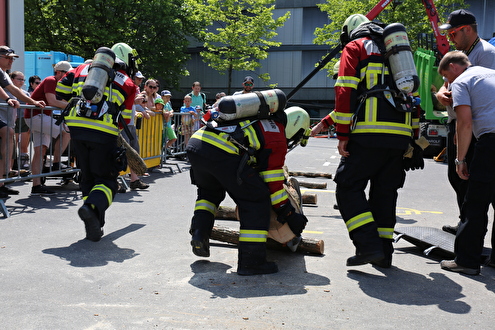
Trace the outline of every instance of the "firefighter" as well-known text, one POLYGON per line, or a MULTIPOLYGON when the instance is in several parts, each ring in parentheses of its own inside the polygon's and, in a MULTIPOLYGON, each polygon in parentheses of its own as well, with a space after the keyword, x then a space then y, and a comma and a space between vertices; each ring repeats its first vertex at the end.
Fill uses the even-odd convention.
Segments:
MULTIPOLYGON (((125 154, 117 145, 117 139, 119 132, 118 116, 122 116, 125 122, 129 124, 135 95, 135 86, 131 78, 137 70, 137 66, 140 61, 136 51, 124 43, 117 43, 110 49, 106 48, 104 53, 97 51, 92 64, 83 64, 70 71, 57 83, 57 95, 70 102, 66 110, 65 121, 70 130, 71 140, 75 149, 77 164, 81 171, 80 186, 83 196, 84 204, 78 209, 78 215, 85 224, 86 238, 92 241, 99 241, 103 234, 102 228, 105 223, 105 211, 111 204, 118 188, 117 176, 125 165, 124 158, 125 154), (86 80, 100 86, 101 91, 94 93, 99 96, 96 104, 92 103, 88 96, 84 94, 86 80), (115 63, 111 69, 96 65, 97 55, 108 56, 114 54, 115 63), (101 69, 107 70, 108 76, 102 75, 100 81, 94 81, 90 79, 91 71, 101 69)), ((122 123, 119 128, 124 128, 122 123)))
POLYGON ((191 138, 187 148, 187 153, 191 166, 191 180, 197 187, 197 198, 190 230, 192 250, 195 255, 206 257, 210 256, 209 241, 217 208, 228 193, 237 205, 240 219, 240 232, 238 250, 238 263, 237 274, 243 275, 268 274, 278 272, 277 264, 266 261, 266 243, 270 219, 270 207, 276 212, 278 222, 287 223, 297 237, 301 234, 307 222, 306 216, 296 213, 283 186, 285 178, 283 168, 288 145, 301 140, 309 135, 309 115, 301 108, 284 111, 280 110, 270 119, 257 120, 241 118, 238 124, 229 122, 218 127, 207 125, 196 132, 191 138))
POLYGON ((383 55, 383 45, 372 31, 383 32, 380 26, 368 20, 364 15, 354 14, 347 18, 342 28, 341 39, 343 48, 337 80, 335 86, 336 101, 334 117, 338 142, 338 149, 341 159, 335 175, 337 205, 356 250, 355 255, 347 259, 347 267, 370 263, 385 268, 391 267, 393 250, 392 241, 396 217, 395 211, 397 198, 397 190, 402 187, 405 179, 405 169, 416 169, 424 166, 420 147, 413 142, 413 125, 416 129, 419 122, 417 112, 401 112, 389 102, 384 91, 388 88, 393 88, 392 77, 383 55), (414 162, 402 160, 409 143, 413 149, 414 162), (369 197, 364 191, 369 183, 369 197))

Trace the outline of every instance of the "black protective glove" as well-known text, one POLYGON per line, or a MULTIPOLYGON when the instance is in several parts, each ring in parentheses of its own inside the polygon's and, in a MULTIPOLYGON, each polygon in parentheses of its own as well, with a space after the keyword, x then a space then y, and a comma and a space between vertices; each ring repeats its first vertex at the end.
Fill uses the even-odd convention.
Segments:
POLYGON ((403 167, 406 171, 410 170, 414 171, 416 169, 424 169, 424 166, 423 151, 422 147, 416 144, 415 141, 411 141, 410 145, 413 149, 412 150, 412 155, 409 157, 405 156, 403 159, 403 167))
POLYGON ((290 229, 296 236, 300 236, 305 227, 305 226, 308 221, 304 215, 296 213, 294 208, 289 202, 281 208, 278 212, 277 220, 283 224, 288 223, 290 229))
POLYGON ((296 236, 300 236, 305 227, 308 220, 303 214, 300 214, 293 212, 286 219, 290 229, 296 236))

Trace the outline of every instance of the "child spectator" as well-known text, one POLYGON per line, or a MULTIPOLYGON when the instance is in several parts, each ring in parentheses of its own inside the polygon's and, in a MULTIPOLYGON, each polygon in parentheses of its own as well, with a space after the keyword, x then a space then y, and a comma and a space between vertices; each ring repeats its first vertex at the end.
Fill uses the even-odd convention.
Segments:
POLYGON ((181 107, 180 112, 185 114, 181 116, 181 133, 184 137, 184 147, 186 146, 191 136, 193 131, 194 119, 193 119, 196 115, 196 111, 194 107, 191 106, 192 98, 189 94, 184 97, 184 106, 181 107))
POLYGON ((173 145, 176 141, 177 137, 172 127, 173 111, 172 106, 170 100, 172 95, 169 90, 165 90, 161 92, 161 98, 164 104, 163 113, 164 123, 163 142, 164 144, 166 140, 165 148, 167 149, 173 145))

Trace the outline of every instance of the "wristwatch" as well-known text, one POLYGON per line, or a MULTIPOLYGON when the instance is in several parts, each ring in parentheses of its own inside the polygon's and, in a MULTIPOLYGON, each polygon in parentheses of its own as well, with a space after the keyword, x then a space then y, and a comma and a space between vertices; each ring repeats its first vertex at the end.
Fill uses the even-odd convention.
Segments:
POLYGON ((459 161, 456 157, 455 161, 455 165, 457 166, 463 164, 467 163, 466 162, 466 159, 460 160, 459 161))

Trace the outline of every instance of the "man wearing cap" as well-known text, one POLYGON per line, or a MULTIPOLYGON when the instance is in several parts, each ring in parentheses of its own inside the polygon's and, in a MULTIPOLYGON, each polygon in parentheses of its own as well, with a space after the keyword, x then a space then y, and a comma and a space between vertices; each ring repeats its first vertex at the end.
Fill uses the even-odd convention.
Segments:
MULTIPOLYGON (((477 30, 477 24, 475 16, 470 12, 464 9, 454 10, 449 16, 447 23, 440 26, 440 30, 446 30, 449 39, 454 45, 456 49, 464 52, 468 57, 472 65, 495 69, 495 47, 479 37, 477 30)), ((456 146, 454 143, 454 138, 456 130, 456 114, 452 107, 452 97, 449 84, 445 83, 439 90, 436 95, 437 100, 446 107, 448 114, 449 131, 447 141, 448 173, 448 179, 456 194, 458 206, 460 211, 467 189, 467 181, 460 178, 456 172, 455 158, 456 152, 456 146)), ((446 225, 441 228, 445 231, 455 234, 458 228, 458 224, 454 226, 446 225)), ((473 143, 469 148, 466 156, 468 165, 470 163, 474 148, 474 138, 473 143)))
MULTIPOLYGON (((14 53, 16 52, 7 46, 0 46, 0 87, 4 88, 0 91, 0 98, 6 101, 11 106, 18 108, 20 103, 16 100, 12 99, 7 95, 3 89, 8 91, 19 100, 37 107, 43 108, 45 105, 45 101, 35 101, 34 98, 27 95, 20 89, 13 84, 11 79, 7 73, 11 68, 14 60, 20 56, 14 53)), ((0 198, 6 197, 5 194, 18 194, 18 191, 12 189, 0 184, 0 198)), ((3 177, 6 168, 10 170, 10 159, 13 157, 6 157, 6 164, 0 162, 0 177, 3 177)), ((6 127, 2 127, 0 130, 0 136, 4 142, 6 141, 8 136, 6 127)), ((12 151, 7 153, 7 150, 13 150, 9 145, 9 149, 2 150, 2 154, 12 154, 12 151)), ((1 147, 7 147, 7 143, 5 145, 1 147)), ((10 135, 10 139, 14 135, 10 135)))
MULTIPOLYGON (((138 88, 139 89, 142 83, 142 82, 145 78, 145 76, 139 71, 137 71, 135 75, 133 77, 133 81, 138 88)), ((140 92, 139 90, 138 94, 140 92)))
POLYGON ((249 76, 247 76, 244 78, 243 85, 243 89, 244 90, 235 92, 233 95, 238 95, 242 94, 249 93, 253 92, 254 82, 254 81, 253 77, 249 76))
MULTIPOLYGON (((28 126, 29 126, 33 135, 34 154, 33 155, 31 167, 33 175, 41 173, 42 160, 51 142, 52 138, 58 138, 58 142, 53 148, 54 152, 53 159, 52 170, 57 170, 61 169, 60 160, 61 162, 61 155, 66 148, 70 140, 70 134, 59 126, 55 124, 56 120, 52 116, 52 110, 44 110, 34 109, 26 111, 24 115, 28 126)), ((54 75, 45 78, 36 88, 32 94, 32 98, 43 100, 47 105, 64 109, 69 102, 56 97, 56 89, 57 83, 72 67, 70 63, 66 61, 60 61, 54 65, 54 75)), ((50 195, 56 193, 48 189, 41 184, 41 179, 34 177, 31 195, 50 195)))

